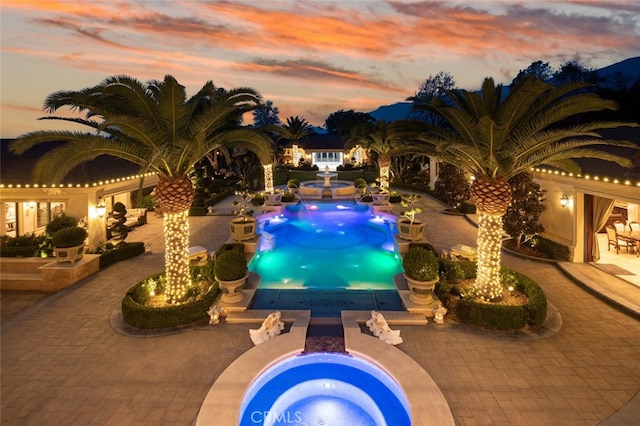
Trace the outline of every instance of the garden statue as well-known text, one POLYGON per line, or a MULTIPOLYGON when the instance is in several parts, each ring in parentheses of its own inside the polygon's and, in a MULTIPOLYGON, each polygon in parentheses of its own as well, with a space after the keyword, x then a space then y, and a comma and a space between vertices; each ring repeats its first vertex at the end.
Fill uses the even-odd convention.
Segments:
POLYGON ((400 336, 400 330, 391 330, 388 325, 383 315, 379 312, 374 310, 375 311, 371 311, 371 319, 367 320, 366 323, 373 335, 377 337, 381 340, 392 345, 402 344, 403 340, 400 336))
POLYGON ((284 328, 284 324, 281 320, 280 322, 281 314, 279 311, 271 312, 264 321, 259 329, 250 329, 249 331, 250 337, 255 346, 266 341, 280 334, 284 328))
POLYGON ((209 324, 213 325, 217 325, 219 323, 220 311, 215 304, 211 306, 207 312, 207 313, 210 317, 209 324))

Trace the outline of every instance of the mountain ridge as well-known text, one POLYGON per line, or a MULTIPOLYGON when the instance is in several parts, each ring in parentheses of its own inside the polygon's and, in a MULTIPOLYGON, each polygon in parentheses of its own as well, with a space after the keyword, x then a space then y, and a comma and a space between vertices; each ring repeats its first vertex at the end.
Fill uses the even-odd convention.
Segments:
MULTIPOLYGON (((599 78, 606 79, 612 79, 617 75, 625 75, 629 77, 631 82, 635 82, 640 80, 640 56, 626 59, 599 69, 595 70, 599 78)), ((411 110, 411 102, 400 101, 396 103, 387 105, 382 105, 375 109, 368 113, 377 120, 393 121, 407 119, 411 110)), ((603 83, 602 87, 612 87, 603 83)), ((504 85, 506 89, 510 85, 504 85)))

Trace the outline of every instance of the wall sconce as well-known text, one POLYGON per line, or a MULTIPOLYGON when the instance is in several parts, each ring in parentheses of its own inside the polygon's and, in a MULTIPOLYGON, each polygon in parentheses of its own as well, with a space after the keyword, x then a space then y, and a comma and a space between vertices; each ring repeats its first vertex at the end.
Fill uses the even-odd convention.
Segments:
POLYGON ((103 197, 99 197, 97 203, 96 208, 96 212, 98 216, 102 219, 105 216, 106 212, 106 206, 104 202, 103 197))
POLYGON ((569 203, 569 198, 567 195, 563 194, 562 194, 560 198, 560 204, 562 208, 565 208, 569 203))

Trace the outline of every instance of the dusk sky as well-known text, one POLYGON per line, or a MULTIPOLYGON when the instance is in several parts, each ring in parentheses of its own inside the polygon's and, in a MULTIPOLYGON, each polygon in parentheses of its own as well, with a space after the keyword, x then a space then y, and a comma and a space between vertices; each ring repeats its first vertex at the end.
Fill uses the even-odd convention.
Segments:
POLYGON ((193 95, 208 79, 223 88, 253 87, 280 109, 280 120, 297 115, 316 125, 323 125, 327 115, 340 109, 369 112, 381 105, 393 104, 413 95, 424 80, 442 70, 453 74, 459 87, 474 91, 488 75, 500 83, 510 83, 517 72, 540 59, 557 68, 564 60, 577 60, 591 68, 599 68, 640 54, 640 3, 636 0, 504 1, 374 1, 358 0, 258 1, 52 0, 1 0, 1 137, 10 138, 32 130, 70 128, 71 124, 35 120, 45 114, 41 107, 47 95, 60 90, 77 90, 98 84, 109 75, 126 74, 145 82, 172 74, 193 95))

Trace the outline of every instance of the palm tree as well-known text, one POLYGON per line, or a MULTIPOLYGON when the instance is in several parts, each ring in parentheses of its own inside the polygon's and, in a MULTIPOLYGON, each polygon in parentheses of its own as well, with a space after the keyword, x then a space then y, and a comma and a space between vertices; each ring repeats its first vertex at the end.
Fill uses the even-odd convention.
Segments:
POLYGON ((507 180, 517 174, 541 165, 552 167, 568 172, 579 173, 580 169, 574 158, 588 157, 611 161, 627 167, 632 166, 629 159, 593 148, 604 144, 638 148, 630 142, 603 140, 596 130, 637 125, 633 123, 607 122, 581 122, 573 119, 579 114, 616 108, 616 104, 587 91, 584 84, 576 83, 556 87, 530 76, 515 82, 506 98, 502 96, 502 85, 496 86, 491 78, 485 79, 480 92, 448 91, 448 103, 436 98, 429 103, 416 105, 444 119, 446 125, 430 128, 418 137, 427 144, 426 149, 444 161, 460 167, 475 178, 471 187, 471 196, 475 203, 479 216, 477 245, 478 251, 478 271, 474 289, 480 296, 489 301, 501 299, 503 292, 499 275, 501 256, 502 218, 508 207, 513 194, 507 180))
POLYGON ((78 165, 102 155, 118 157, 139 165, 143 174, 150 172, 157 173, 159 180, 155 192, 157 201, 164 214, 165 260, 167 284, 166 294, 168 303, 181 303, 190 284, 188 255, 189 239, 188 211, 194 195, 193 185, 189 177, 195 163, 216 148, 233 145, 246 146, 258 153, 262 160, 270 158, 270 139, 256 131, 240 125, 242 115, 260 105, 260 95, 251 88, 238 88, 227 91, 216 87, 209 81, 193 96, 187 99, 185 87, 179 84, 174 77, 167 75, 163 81, 151 81, 146 84, 128 76, 110 76, 96 86, 77 91, 59 91, 48 96, 44 105, 47 112, 53 113, 65 105, 78 112, 86 111, 86 118, 71 118, 48 116, 42 119, 65 120, 92 127, 93 132, 67 131, 38 131, 26 134, 13 141, 10 147, 13 152, 22 153, 40 143, 63 141, 63 145, 42 157, 35 166, 33 172, 35 181, 41 183, 58 183, 78 165))
POLYGON ((413 137, 414 136, 413 123, 405 120, 390 122, 381 120, 374 123, 366 123, 353 128, 345 145, 345 149, 361 146, 377 155, 376 161, 379 169, 379 180, 381 189, 385 191, 389 189, 390 169, 393 156, 417 152, 424 149, 415 145, 413 137))
MULTIPOLYGON (((281 123, 277 125, 270 125, 260 128, 263 130, 277 134, 276 147, 279 140, 285 140, 295 145, 315 132, 307 120, 298 116, 291 116, 286 119, 286 123, 281 123)), ((278 153, 278 148, 275 153, 278 153)), ((279 160, 277 157, 275 161, 279 160)))
MULTIPOLYGON (((273 138, 273 148, 274 156, 273 161, 274 165, 279 164, 281 152, 280 140, 290 141, 293 145, 297 145, 300 141, 314 133, 313 129, 306 119, 296 116, 291 116, 287 118, 286 123, 282 123, 275 125, 267 125, 260 128, 263 131, 274 133, 278 136, 273 138)), ((265 192, 273 192, 273 172, 265 167, 265 192)))

